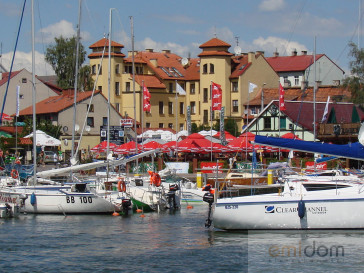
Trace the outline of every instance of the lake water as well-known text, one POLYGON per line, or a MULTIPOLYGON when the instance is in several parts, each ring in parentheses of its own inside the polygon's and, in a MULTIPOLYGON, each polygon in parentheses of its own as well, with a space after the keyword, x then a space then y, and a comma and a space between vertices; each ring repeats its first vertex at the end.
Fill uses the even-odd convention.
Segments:
POLYGON ((204 225, 208 210, 207 204, 194 204, 194 209, 187 209, 184 205, 181 210, 174 213, 149 213, 140 218, 140 213, 125 217, 114 217, 107 215, 82 215, 78 216, 40 215, 22 215, 16 219, 1 219, 0 261, 0 272, 290 272, 294 271, 299 272, 358 272, 364 270, 364 231, 352 232, 346 231, 320 232, 228 232, 206 229, 204 225))

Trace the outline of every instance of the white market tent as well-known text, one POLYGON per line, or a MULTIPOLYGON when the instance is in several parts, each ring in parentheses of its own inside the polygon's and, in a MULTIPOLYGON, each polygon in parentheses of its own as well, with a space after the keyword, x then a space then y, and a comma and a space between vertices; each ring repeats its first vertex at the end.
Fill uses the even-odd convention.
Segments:
MULTIPOLYGON (((36 133, 36 145, 39 146, 57 146, 61 145, 61 141, 53 137, 48 135, 44 132, 40 130, 37 130, 36 133)), ((25 138, 29 138, 33 137, 33 133, 30 134, 24 137, 25 138)))

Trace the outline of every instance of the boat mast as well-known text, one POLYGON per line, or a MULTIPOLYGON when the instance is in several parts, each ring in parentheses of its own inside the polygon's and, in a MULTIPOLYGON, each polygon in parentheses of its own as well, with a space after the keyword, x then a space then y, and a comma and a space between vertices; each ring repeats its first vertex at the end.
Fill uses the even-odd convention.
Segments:
POLYGON ((35 186, 36 182, 36 171, 37 161, 36 140, 36 97, 35 76, 35 44, 34 17, 34 0, 32 0, 31 5, 31 30, 32 40, 31 38, 32 44, 32 92, 33 122, 33 171, 33 183, 35 186))
POLYGON ((77 110, 76 112, 77 100, 78 79, 78 67, 79 57, 78 59, 79 53, 79 48, 80 32, 81 12, 81 4, 82 0, 79 0, 79 5, 78 24, 76 42, 76 53, 75 72, 74 93, 74 106, 73 111, 74 109, 73 118, 72 137, 71 158, 71 164, 76 164, 77 161, 74 157, 75 137, 76 116, 77 110))
POLYGON ((313 122, 314 128, 313 127, 314 140, 313 140, 315 143, 316 139, 316 93, 317 89, 316 72, 316 35, 314 38, 314 82, 313 99, 313 122))
MULTIPOLYGON (((138 154, 137 137, 137 128, 136 109, 136 100, 135 81, 135 58, 134 53, 135 55, 134 48, 134 33, 133 22, 133 18, 134 17, 130 16, 131 26, 131 33, 132 51, 132 62, 133 88, 133 94, 134 112, 134 121, 135 139, 135 144, 136 142, 135 149, 135 153, 138 154)), ((136 158, 136 170, 138 170, 138 161, 136 158)))

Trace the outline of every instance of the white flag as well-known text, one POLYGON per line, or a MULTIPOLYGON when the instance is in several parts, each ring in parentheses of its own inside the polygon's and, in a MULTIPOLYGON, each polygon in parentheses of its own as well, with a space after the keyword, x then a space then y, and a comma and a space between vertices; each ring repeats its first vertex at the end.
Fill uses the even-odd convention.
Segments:
POLYGON ((327 102, 325 108, 322 119, 321 124, 322 122, 323 124, 324 120, 325 122, 328 116, 328 109, 330 100, 330 96, 328 96, 327 102))
POLYGON ((17 86, 16 93, 16 117, 19 117, 20 99, 20 86, 17 86))
POLYGON ((186 95, 186 91, 176 82, 176 89, 178 94, 181 95, 186 95))
POLYGON ((249 93, 252 93, 257 86, 256 84, 250 83, 249 84, 249 93))

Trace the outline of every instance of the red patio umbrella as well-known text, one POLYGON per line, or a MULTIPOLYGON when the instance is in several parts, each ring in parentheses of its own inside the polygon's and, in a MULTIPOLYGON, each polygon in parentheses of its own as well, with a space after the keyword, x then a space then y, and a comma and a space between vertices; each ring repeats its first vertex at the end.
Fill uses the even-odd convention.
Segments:
MULTIPOLYGON (((2 117, 2 121, 11 121, 14 119, 12 117, 5 113, 3 113, 2 117)), ((1 112, 0 115, 1 117, 1 112)))
POLYGON ((241 138, 247 138, 248 141, 254 141, 255 139, 255 134, 254 134, 250 132, 246 132, 242 134, 238 137, 241 138))
POLYGON ((155 141, 151 141, 147 143, 146 144, 140 145, 142 147, 143 151, 148 151, 158 149, 162 149, 162 144, 159 143, 155 141))
POLYGON ((288 133, 287 133, 281 136, 281 138, 292 139, 303 140, 299 138, 298 135, 294 135, 294 134, 290 132, 288 133))
POLYGON ((140 150, 141 152, 141 145, 137 144, 137 147, 136 144, 134 141, 130 141, 130 142, 125 143, 115 148, 114 151, 115 152, 119 154, 131 154, 136 153, 136 146, 139 152, 140 150))
POLYGON ((163 152, 169 152, 170 150, 174 150, 176 147, 176 141, 171 141, 169 142, 168 142, 162 145, 163 152))
MULTIPOLYGON (((235 139, 236 139, 236 137, 232 135, 232 134, 227 131, 225 131, 225 138, 227 142, 229 142, 235 139)), ((216 133, 213 137, 219 139, 220 137, 220 132, 216 133)))
MULTIPOLYGON (((96 153, 106 152, 107 148, 107 141, 103 141, 91 149, 92 152, 98 152, 96 153)), ((110 142, 109 144, 109 148, 110 150, 114 150, 117 146, 116 144, 110 142)))
POLYGON ((248 151, 252 150, 253 146, 250 142, 249 137, 241 137, 241 136, 228 143, 226 146, 231 149, 235 151, 237 151, 248 150, 248 151))

